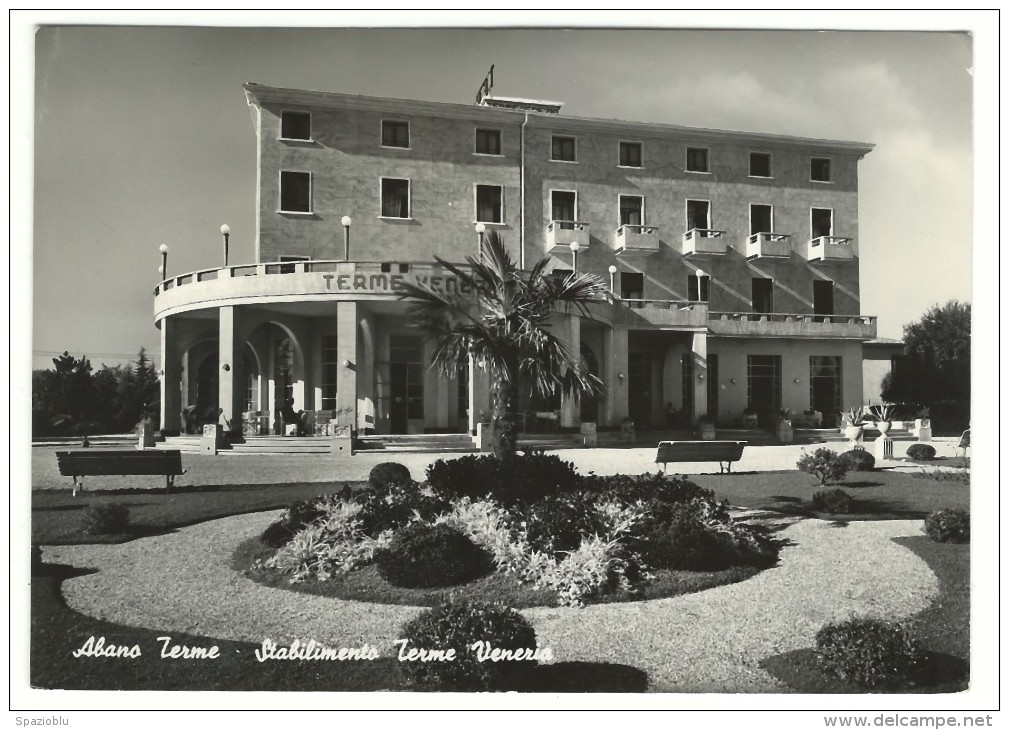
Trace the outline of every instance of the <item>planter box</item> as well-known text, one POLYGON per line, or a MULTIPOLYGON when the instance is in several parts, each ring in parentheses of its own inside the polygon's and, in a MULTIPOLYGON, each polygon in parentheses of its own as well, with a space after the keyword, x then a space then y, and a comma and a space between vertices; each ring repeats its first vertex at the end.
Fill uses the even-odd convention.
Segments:
POLYGON ((791 443, 793 440, 793 431, 792 424, 788 421, 779 421, 776 428, 776 432, 777 440, 781 443, 791 443))
POLYGON ((714 424, 708 423, 700 423, 700 440, 713 441, 716 437, 714 424))

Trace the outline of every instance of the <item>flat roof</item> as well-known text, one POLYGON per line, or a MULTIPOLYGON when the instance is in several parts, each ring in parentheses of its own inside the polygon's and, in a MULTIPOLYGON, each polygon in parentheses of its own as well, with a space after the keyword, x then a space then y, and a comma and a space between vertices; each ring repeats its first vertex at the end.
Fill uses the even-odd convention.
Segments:
MULTIPOLYGON (((267 86, 251 82, 243 85, 249 104, 259 104, 264 101, 309 106, 358 109, 403 113, 406 104, 418 113, 441 117, 509 121, 516 122, 516 115, 536 120, 538 126, 561 129, 609 130, 623 130, 652 135, 674 134, 696 138, 734 138, 739 140, 842 151, 863 156, 875 148, 873 143, 803 137, 788 135, 708 128, 625 120, 567 116, 557 113, 479 105, 392 98, 267 86)), ((546 104, 561 104, 558 102, 542 102, 546 104)))

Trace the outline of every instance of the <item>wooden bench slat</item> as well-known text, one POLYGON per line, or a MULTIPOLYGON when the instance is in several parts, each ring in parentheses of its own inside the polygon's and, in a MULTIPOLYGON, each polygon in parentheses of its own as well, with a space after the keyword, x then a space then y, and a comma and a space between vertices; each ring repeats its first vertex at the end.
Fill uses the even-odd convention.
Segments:
POLYGON ((721 467, 724 461, 731 473, 731 463, 740 459, 747 442, 725 441, 666 441, 659 443, 655 461, 664 465, 668 463, 697 462, 717 461, 721 467))
POLYGON ((170 489, 174 481, 174 477, 184 474, 181 462, 181 454, 180 450, 150 451, 98 450, 94 451, 56 452, 60 475, 73 477, 74 483, 74 494, 76 495, 78 479, 85 476, 115 475, 119 476, 136 475, 161 475, 166 477, 166 488, 170 489))

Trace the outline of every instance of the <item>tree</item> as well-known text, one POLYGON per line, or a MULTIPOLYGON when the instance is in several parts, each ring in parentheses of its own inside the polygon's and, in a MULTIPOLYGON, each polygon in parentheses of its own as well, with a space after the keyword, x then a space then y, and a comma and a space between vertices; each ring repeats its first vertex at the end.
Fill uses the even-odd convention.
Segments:
POLYGON ((935 305, 926 312, 920 320, 904 327, 905 355, 883 381, 881 395, 886 400, 915 403, 945 412, 947 416, 962 420, 964 414, 969 413, 970 392, 971 338, 971 304, 953 300, 941 306, 935 305))
POLYGON ((494 455, 503 460, 515 455, 518 429, 516 415, 520 387, 529 387, 530 393, 546 398, 565 393, 593 396, 604 392, 602 381, 581 367, 579 353, 571 353, 550 330, 550 318, 556 311, 573 311, 588 316, 587 304, 608 299, 602 280, 592 275, 572 273, 560 281, 546 270, 547 258, 540 261, 529 271, 517 269, 496 232, 490 233, 483 246, 480 261, 467 256, 468 271, 436 257, 436 262, 459 279, 459 292, 437 291, 423 284, 397 283, 399 298, 411 300, 410 315, 413 322, 436 341, 431 365, 444 377, 455 377, 471 356, 488 369, 492 380, 492 418, 494 426, 494 455))
POLYGON ((51 414, 51 424, 58 428, 68 428, 77 434, 86 434, 89 427, 89 419, 93 416, 94 398, 92 379, 92 367, 85 355, 78 360, 65 351, 61 356, 53 359, 55 374, 52 380, 51 399, 49 406, 51 414))

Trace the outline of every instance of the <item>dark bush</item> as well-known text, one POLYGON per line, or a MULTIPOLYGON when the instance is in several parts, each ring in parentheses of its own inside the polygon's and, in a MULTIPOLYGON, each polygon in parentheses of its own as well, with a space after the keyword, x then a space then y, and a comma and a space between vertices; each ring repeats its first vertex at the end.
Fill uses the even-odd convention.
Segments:
POLYGON ((816 647, 819 667, 827 673, 866 687, 875 687, 895 684, 909 679, 924 661, 924 653, 919 640, 910 629, 902 625, 871 619, 863 619, 828 625, 817 632, 816 647))
POLYGON ((659 471, 637 475, 590 476, 584 478, 584 488, 629 504, 638 500, 655 500, 667 503, 689 502, 699 498, 715 501, 715 492, 701 487, 682 476, 667 476, 659 471))
POLYGON ((455 649, 454 661, 404 661, 399 664, 408 678, 418 685, 444 690, 465 691, 504 691, 524 688, 527 678, 538 662, 532 655, 536 648, 536 633, 523 616, 513 609, 502 606, 473 601, 463 601, 442 605, 426 611, 403 627, 399 635, 408 642, 404 649, 443 650, 455 649), (485 642, 494 648, 514 653, 518 660, 480 661, 472 648, 476 642, 485 642))
POLYGON ((281 519, 268 526, 260 536, 260 542, 266 546, 273 548, 280 548, 287 544, 293 537, 304 525, 296 528, 295 524, 285 519, 281 519))
POLYGON ((379 574, 393 585, 409 588, 421 588, 438 587, 462 584, 488 573, 492 567, 491 556, 456 529, 443 524, 437 525, 416 523, 405 528, 396 535, 389 547, 375 551, 375 561, 379 574))
POLYGON ((392 484, 380 489, 373 489, 356 496, 357 501, 363 506, 359 516, 361 528, 365 534, 374 537, 387 530, 396 530, 418 520, 428 522, 449 509, 449 502, 437 496, 429 496, 412 483, 408 485, 400 485, 392 484))
POLYGON ((535 549, 556 554, 576 550, 584 538, 596 534, 603 534, 606 526, 594 506, 599 496, 588 492, 574 492, 567 494, 542 498, 526 508, 523 517, 525 521, 529 545, 535 549))
POLYGON ((815 510, 831 514, 851 514, 854 507, 854 501, 852 497, 842 489, 838 489, 823 490, 816 492, 812 498, 812 505, 815 510))
POLYGON ((126 506, 115 503, 107 503, 105 504, 93 504, 86 507, 82 515, 81 528, 84 533, 92 535, 120 534, 125 532, 129 524, 129 511, 126 506))
POLYGON ((907 448, 906 455, 911 459, 915 461, 929 461, 934 459, 936 455, 936 449, 929 444, 919 443, 915 443, 907 448))
POLYGON ((923 530, 928 537, 934 541, 948 543, 966 543, 970 541, 970 513, 960 509, 942 509, 931 513, 924 519, 923 530))
POLYGON ((734 566, 768 567, 777 561, 778 545, 769 537, 766 529, 732 520, 724 504, 701 498, 688 502, 671 503, 653 500, 647 501, 648 516, 633 528, 628 547, 642 556, 651 568, 702 571, 718 571, 734 566))
POLYGON ((875 470, 875 458, 873 454, 864 449, 854 449, 840 455, 845 460, 848 470, 852 472, 863 472, 875 470))
POLYGON ((404 486, 409 486, 412 482, 411 475, 407 467, 397 462, 383 462, 373 467, 369 474, 369 483, 373 488, 380 489, 391 485, 404 486))
POLYGON ((812 454, 804 453, 797 462, 797 468, 801 471, 814 475, 822 486, 828 482, 836 482, 844 478, 848 470, 847 461, 834 451, 824 447, 815 450, 812 454))
POLYGON ((447 460, 438 460, 427 468, 427 482, 435 490, 449 499, 466 496, 476 499, 490 495, 504 504, 531 503, 545 496, 561 494, 575 490, 581 485, 581 479, 570 462, 563 461, 557 456, 534 452, 518 455, 503 462, 492 455, 468 456, 447 460))

